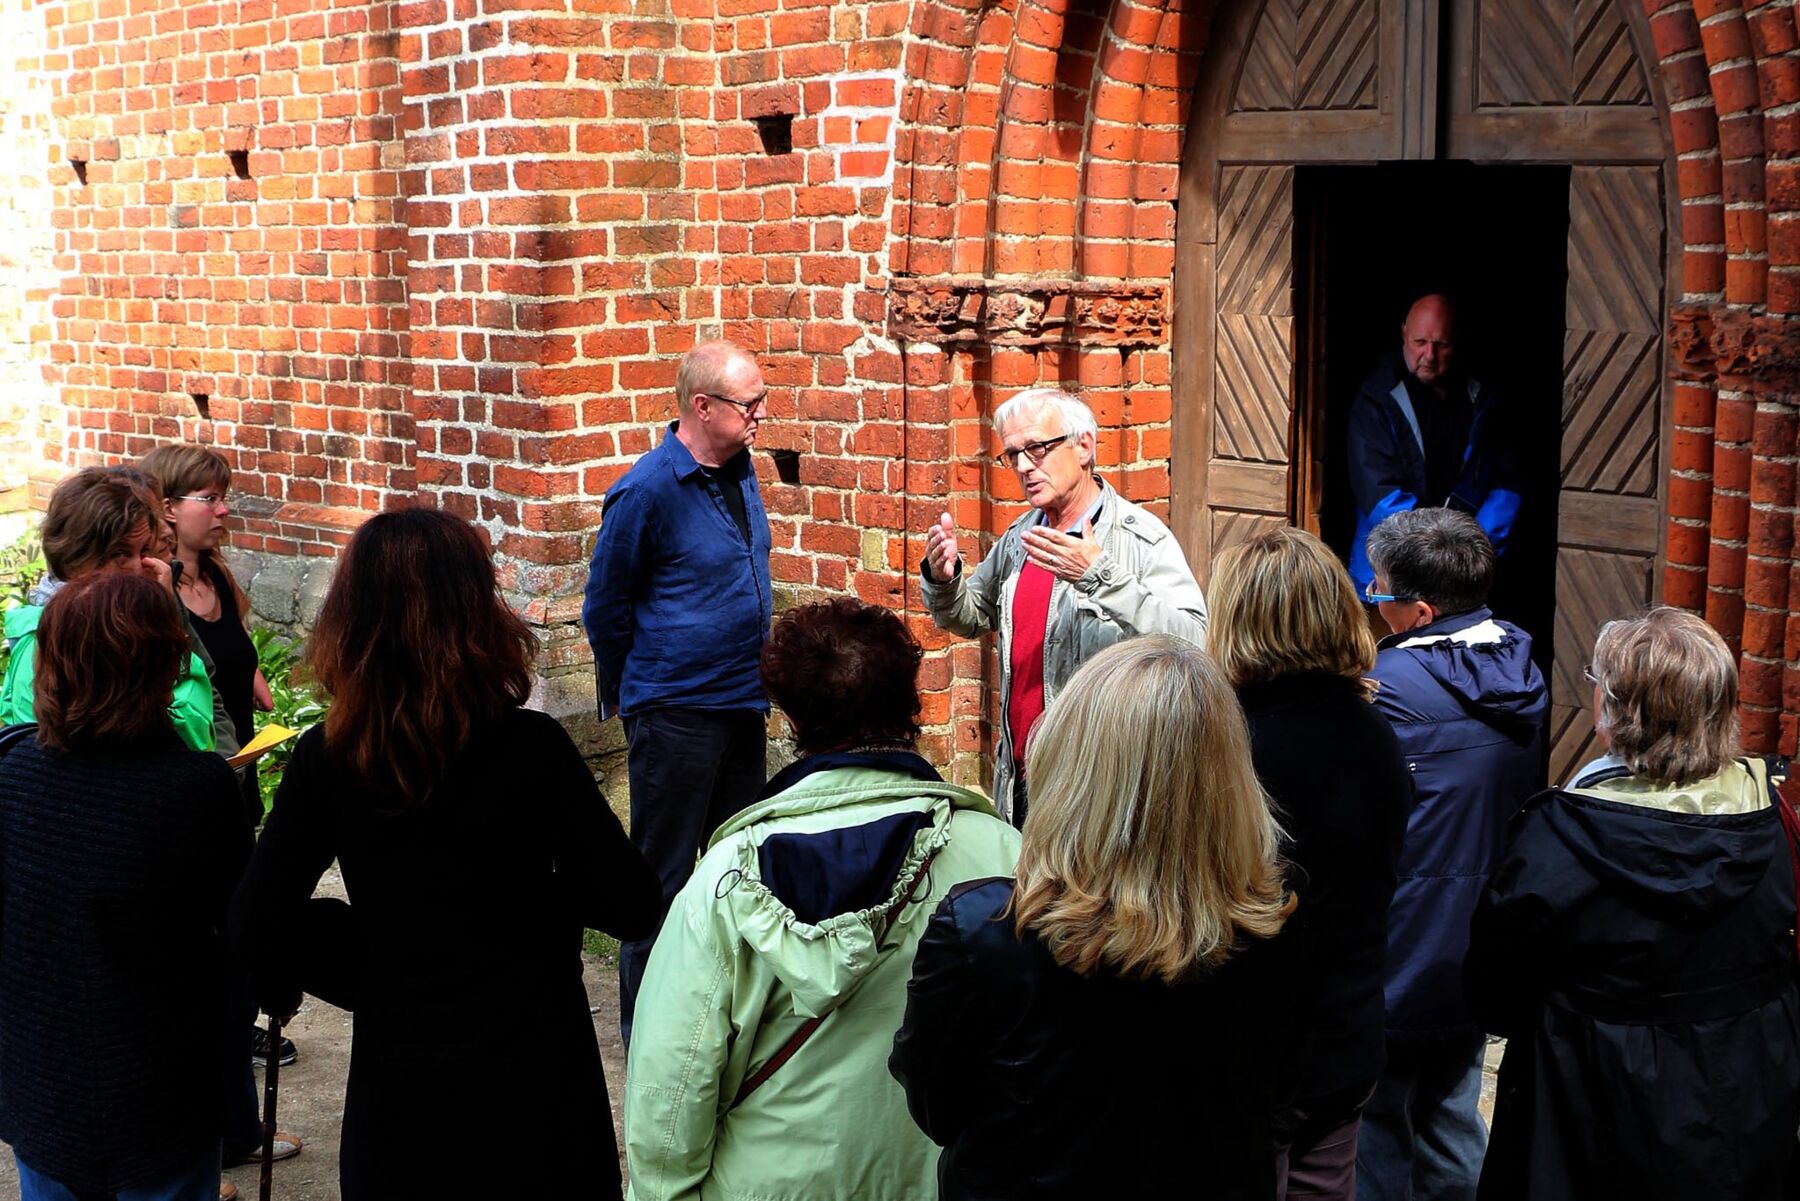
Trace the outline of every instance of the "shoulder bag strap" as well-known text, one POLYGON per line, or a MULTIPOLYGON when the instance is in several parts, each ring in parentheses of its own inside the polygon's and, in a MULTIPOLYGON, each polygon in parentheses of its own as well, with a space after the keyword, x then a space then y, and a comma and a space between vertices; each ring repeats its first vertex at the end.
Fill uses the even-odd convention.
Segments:
MULTIPOLYGON (((732 1103, 732 1108, 739 1106, 781 1068, 815 1033, 829 1014, 808 1018, 771 1057, 743 1082, 732 1103)), ((933 850, 922 862, 910 889, 899 897, 883 915, 877 932, 876 945, 880 946, 905 906, 913 901, 921 886, 928 878, 928 872, 938 850, 933 850)))
MULTIPOLYGON (((1789 798, 1789 789, 1794 786, 1791 777, 1783 776, 1777 781, 1772 781, 1775 807, 1786 838, 1787 847, 1794 879, 1797 904, 1800 904, 1800 815, 1789 798)), ((1796 910, 1793 933, 1795 940, 1797 957, 1800 957, 1800 909, 1796 910)))

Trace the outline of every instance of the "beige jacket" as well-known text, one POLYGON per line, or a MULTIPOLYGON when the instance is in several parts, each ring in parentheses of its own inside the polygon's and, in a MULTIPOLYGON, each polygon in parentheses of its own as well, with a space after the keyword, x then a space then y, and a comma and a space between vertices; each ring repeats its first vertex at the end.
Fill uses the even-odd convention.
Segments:
MULTIPOLYGON (((1139 635, 1162 632, 1204 647, 1207 615, 1203 594, 1176 539, 1161 521, 1102 482, 1103 498, 1094 534, 1103 551, 1099 558, 1077 582, 1054 581, 1044 649, 1045 702, 1046 707, 1084 661, 1109 645, 1139 635)), ((972 572, 959 571, 948 583, 938 584, 921 570, 923 598, 936 626, 967 637, 998 629, 1001 687, 992 796, 998 810, 1010 820, 1015 756, 1005 716, 1009 699, 1013 596, 1024 560, 1023 532, 1041 519, 1034 508, 1015 521, 972 572)))

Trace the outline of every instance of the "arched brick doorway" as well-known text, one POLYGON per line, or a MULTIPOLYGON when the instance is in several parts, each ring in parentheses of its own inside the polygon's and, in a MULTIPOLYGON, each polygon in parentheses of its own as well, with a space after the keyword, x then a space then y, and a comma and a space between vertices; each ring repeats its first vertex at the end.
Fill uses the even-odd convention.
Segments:
POLYGON ((1663 338, 1669 296, 1679 292, 1680 249, 1664 231, 1679 228, 1661 82, 1642 9, 1626 0, 1563 0, 1522 6, 1507 0, 1362 0, 1334 4, 1255 0, 1220 10, 1193 100, 1182 160, 1173 302, 1174 438, 1171 473, 1173 525, 1202 574, 1216 551, 1270 521, 1318 525, 1319 476, 1325 454, 1322 408, 1309 403, 1304 343, 1307 296, 1296 296, 1296 176, 1316 165, 1430 160, 1567 165, 1566 294, 1550 300, 1562 315, 1560 422, 1530 436, 1561 442, 1550 485, 1556 487, 1552 777, 1558 779, 1590 753, 1589 688, 1580 673, 1599 623, 1661 597, 1672 393, 1663 338))

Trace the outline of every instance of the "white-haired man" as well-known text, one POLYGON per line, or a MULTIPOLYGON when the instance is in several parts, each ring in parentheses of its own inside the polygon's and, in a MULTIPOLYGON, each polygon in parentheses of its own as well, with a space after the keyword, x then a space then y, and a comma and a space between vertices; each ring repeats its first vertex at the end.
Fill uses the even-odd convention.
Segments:
POLYGON ((927 553, 921 569, 923 597, 936 625, 964 637, 999 631, 1002 718, 997 736, 993 796, 1002 813, 1022 826, 1028 801, 1022 762, 1031 728, 1058 691, 1089 656, 1123 639, 1160 631, 1203 646, 1206 626, 1206 603, 1179 544, 1160 520, 1121 496, 1095 473, 1096 422, 1085 404, 1071 394, 1047 387, 1022 391, 999 407, 993 422, 1003 448, 996 461, 1017 472, 1032 510, 1013 523, 976 569, 963 573, 952 515, 945 512, 927 532, 927 553))

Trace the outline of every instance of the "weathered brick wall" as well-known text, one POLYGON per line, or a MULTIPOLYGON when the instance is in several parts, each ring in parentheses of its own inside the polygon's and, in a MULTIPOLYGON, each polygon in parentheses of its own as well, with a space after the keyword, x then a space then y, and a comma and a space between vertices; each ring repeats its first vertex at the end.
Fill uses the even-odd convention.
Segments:
POLYGON ((404 227, 399 194, 399 84, 387 4, 75 0, 37 8, 57 70, 49 72, 56 143, 51 168, 57 226, 50 380, 65 407, 67 431, 50 456, 65 468, 140 454, 161 440, 198 437, 231 450, 249 519, 242 541, 250 550, 329 553, 359 513, 412 493, 412 421, 407 409, 404 227))
MULTIPOLYGON (((1079 387, 1102 419, 1101 465, 1126 495, 1167 512, 1172 432, 1169 308, 1181 146, 1213 16, 1207 0, 409 0, 391 5, 262 0, 215 4, 70 0, 19 8, 32 35, 8 41, 45 61, 2 85, 13 112, 22 87, 48 88, 56 297, 42 353, 68 420, 50 450, 61 465, 130 454, 177 434, 214 439, 233 455, 252 505, 249 550, 327 554, 368 510, 416 499, 470 515, 494 538, 508 589, 546 636, 546 704, 573 715, 590 703, 577 600, 601 497, 672 416, 675 361, 696 339, 724 334, 759 353, 775 409, 759 457, 784 599, 842 589, 901 608, 928 644, 928 752, 979 774, 990 655, 931 630, 909 577, 925 524, 946 507, 966 529, 997 531, 1022 505, 1013 475, 984 464, 987 413, 1014 389, 1051 381, 1079 387)), ((1749 741, 1792 748, 1800 695, 1800 581, 1792 552, 1800 289, 1800 35, 1786 0, 1644 0, 1669 93, 1681 199, 1681 275, 1671 328, 1676 395, 1666 597, 1704 612, 1742 651, 1749 741)))
POLYGON ((43 68, 47 31, 31 0, 0 0, 0 46, 8 47, 19 67, 0 87, 0 508, 24 503, 28 478, 44 457, 45 423, 57 420, 56 397, 43 371, 49 356, 50 297, 55 285, 53 203, 47 172, 53 148, 49 75, 43 68))

